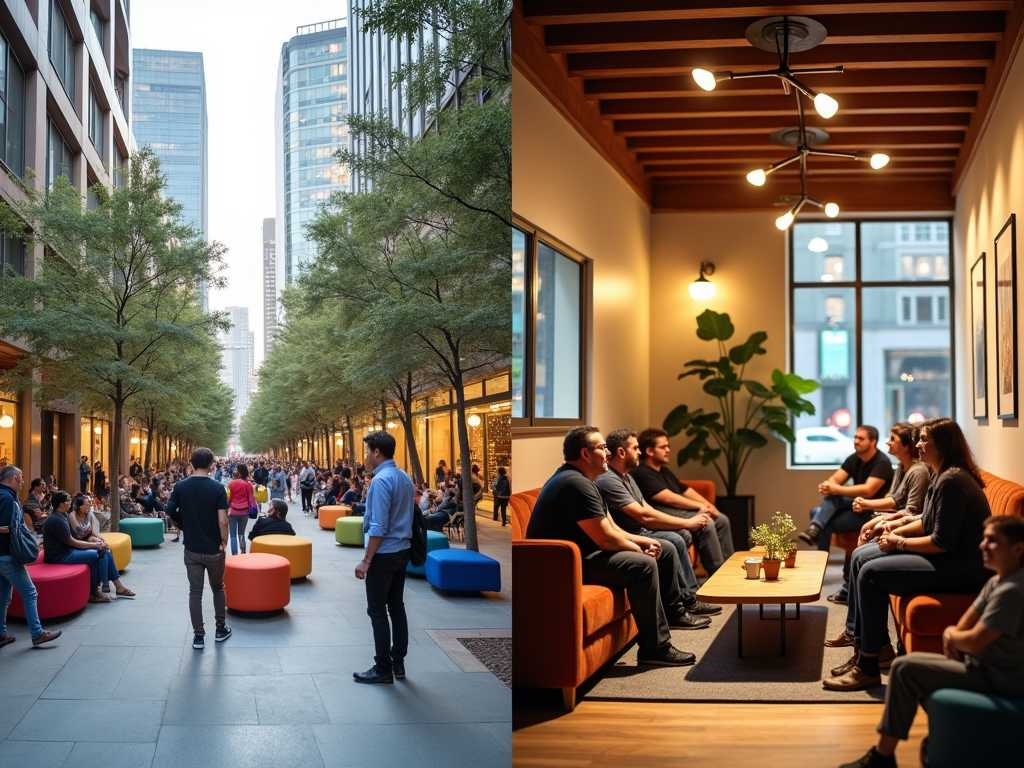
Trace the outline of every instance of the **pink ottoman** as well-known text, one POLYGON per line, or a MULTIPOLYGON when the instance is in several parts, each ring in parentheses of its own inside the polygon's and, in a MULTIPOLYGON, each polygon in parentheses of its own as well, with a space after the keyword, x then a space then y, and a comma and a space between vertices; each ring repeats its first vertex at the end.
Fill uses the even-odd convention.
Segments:
MULTIPOLYGON (((39 616, 42 620, 76 613, 85 607, 88 602, 91 584, 89 566, 80 564, 51 564, 38 562, 26 567, 38 593, 37 603, 39 616)), ((15 588, 9 610, 9 615, 24 618, 24 607, 19 594, 15 588)))

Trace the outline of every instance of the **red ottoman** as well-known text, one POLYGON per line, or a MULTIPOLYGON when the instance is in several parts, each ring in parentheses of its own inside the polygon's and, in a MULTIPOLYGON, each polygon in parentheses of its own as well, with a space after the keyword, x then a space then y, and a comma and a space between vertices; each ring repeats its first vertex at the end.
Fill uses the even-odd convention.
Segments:
POLYGON ((289 560, 277 554, 263 553, 251 553, 228 557, 226 561, 224 583, 227 607, 235 611, 268 614, 276 612, 284 608, 290 601, 291 567, 289 560))
MULTIPOLYGON (((26 567, 38 593, 37 607, 41 620, 77 613, 88 604, 91 583, 89 566, 80 564, 51 564, 38 562, 26 567)), ((9 609, 9 615, 25 618, 24 606, 16 588, 9 609)))

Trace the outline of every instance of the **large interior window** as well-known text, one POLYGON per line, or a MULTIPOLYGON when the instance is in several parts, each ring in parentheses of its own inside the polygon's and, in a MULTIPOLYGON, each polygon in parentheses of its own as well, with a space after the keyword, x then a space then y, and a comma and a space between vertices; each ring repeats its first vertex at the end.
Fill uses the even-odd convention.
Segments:
POLYGON ((954 402, 950 221, 945 220, 812 222, 796 223, 790 231, 790 276, 791 368, 796 373, 819 381, 822 387, 810 396, 817 413, 795 419, 797 439, 791 454, 792 464, 838 464, 853 451, 852 437, 858 423, 876 426, 883 435, 898 421, 918 422, 939 416, 951 416, 954 402))
POLYGON ((554 238, 524 222, 518 221, 512 231, 513 273, 512 300, 513 349, 512 362, 512 416, 517 427, 563 426, 582 423, 584 416, 584 392, 583 363, 587 261, 554 238))

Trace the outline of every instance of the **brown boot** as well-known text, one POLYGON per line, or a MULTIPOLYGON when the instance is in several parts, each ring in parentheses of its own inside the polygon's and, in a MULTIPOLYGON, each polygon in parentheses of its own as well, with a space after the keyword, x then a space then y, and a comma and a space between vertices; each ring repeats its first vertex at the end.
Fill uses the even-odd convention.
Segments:
POLYGON ((881 675, 867 675, 855 663, 852 668, 843 675, 827 678, 821 682, 824 689, 834 691, 858 691, 863 690, 881 685, 881 675))
POLYGON ((61 636, 62 632, 59 630, 55 631, 45 631, 40 635, 32 640, 33 647, 37 647, 45 643, 51 642, 61 636))
POLYGON ((832 639, 825 640, 824 645, 827 647, 853 647, 856 642, 856 638, 844 629, 838 636, 832 639))
POLYGON ((843 675, 850 671, 856 664, 858 657, 858 652, 854 651, 853 655, 844 663, 838 666, 834 667, 830 670, 830 676, 834 677, 838 677, 843 675))

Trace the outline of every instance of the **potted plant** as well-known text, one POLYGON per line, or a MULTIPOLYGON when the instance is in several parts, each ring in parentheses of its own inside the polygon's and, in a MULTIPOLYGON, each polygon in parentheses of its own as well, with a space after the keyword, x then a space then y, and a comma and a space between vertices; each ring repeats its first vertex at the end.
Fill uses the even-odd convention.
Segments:
POLYGON ((753 527, 750 531, 750 539, 752 544, 763 548, 764 552, 762 562, 766 580, 777 580, 783 559, 786 555, 788 540, 779 534, 766 522, 753 527))
POLYGON ((790 420, 795 416, 815 413, 815 406, 802 396, 818 390, 818 382, 778 370, 772 370, 770 385, 746 376, 746 367, 755 356, 767 354, 763 346, 768 334, 762 331, 753 332, 745 342, 730 347, 726 344, 734 335, 735 329, 728 314, 705 310, 697 318, 697 338, 716 345, 715 356, 687 361, 678 379, 696 376, 703 382, 703 391, 716 400, 717 408, 690 408, 685 404, 677 405, 665 418, 662 426, 671 437, 684 433, 689 440, 677 453, 677 463, 680 467, 691 461, 713 466, 725 488, 725 495, 716 498, 716 505, 732 522, 735 549, 743 549, 742 532, 749 529, 754 517, 754 501, 752 496, 736 496, 741 475, 754 451, 765 446, 768 434, 790 443, 796 442, 790 420))
POLYGON ((780 511, 776 511, 769 522, 769 525, 773 531, 781 536, 785 544, 784 550, 785 554, 785 568, 791 568, 795 567, 795 562, 797 549, 793 536, 796 531, 796 526, 791 516, 780 511))

